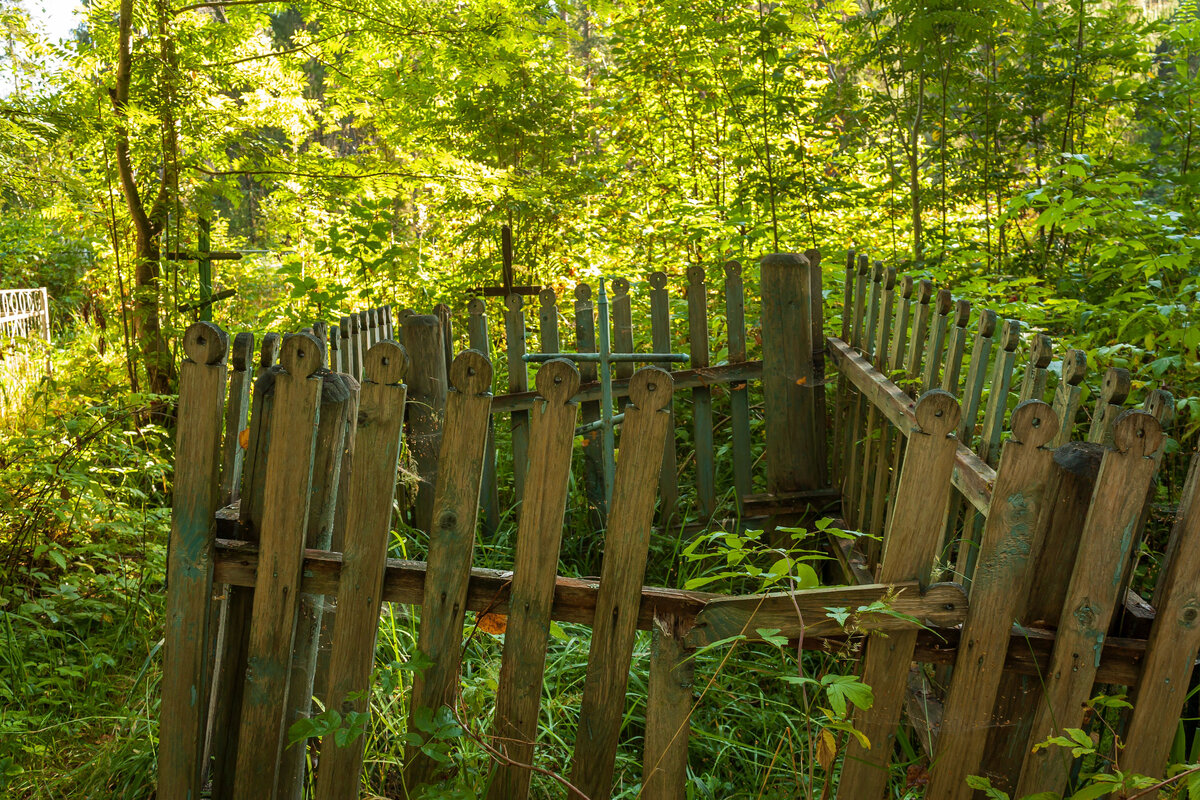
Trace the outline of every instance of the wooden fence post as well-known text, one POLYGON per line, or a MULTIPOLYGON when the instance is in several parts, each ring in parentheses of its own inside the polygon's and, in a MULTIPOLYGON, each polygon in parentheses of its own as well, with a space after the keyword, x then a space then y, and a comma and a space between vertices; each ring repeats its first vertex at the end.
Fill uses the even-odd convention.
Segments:
POLYGON ((158 764, 158 795, 165 797, 199 799, 209 687, 208 648, 212 582, 215 514, 218 508, 223 413, 228 369, 225 363, 228 345, 225 334, 211 323, 199 322, 188 327, 184 337, 185 358, 181 370, 174 498, 168 560, 168 593, 165 617, 158 764))
POLYGON ((493 726, 497 746, 508 758, 498 766, 486 796, 491 800, 526 800, 543 686, 547 639, 561 540, 578 406, 572 399, 579 389, 579 373, 570 362, 558 359, 544 363, 535 377, 539 398, 532 413, 531 445, 526 495, 519 522, 509 606, 522 612, 510 616, 505 639, 493 726))
POLYGON ((412 510, 412 525, 426 532, 431 531, 435 485, 438 472, 438 462, 442 432, 442 421, 447 393, 447 376, 445 371, 444 342, 437 316, 413 314, 405 318, 403 324, 405 345, 412 364, 408 377, 407 434, 408 447, 416 462, 419 482, 417 497, 412 510))
POLYGON ((1036 333, 1030 347, 1030 360, 1023 377, 1019 397, 1019 402, 1024 402, 1028 400, 1042 400, 1045 393, 1048 375, 1047 368, 1053 358, 1053 342, 1047 334, 1036 333))
MULTIPOLYGON (((1043 702, 1036 710, 1029 745, 1033 746, 1065 728, 1081 726, 1093 685, 1100 652, 1118 599, 1120 580, 1136 533, 1135 529, 1157 465, 1155 456, 1164 438, 1157 420, 1142 411, 1129 411, 1118 420, 1114 430, 1114 449, 1105 454, 1097 480, 1094 499, 1089 509, 1068 592, 1059 621, 1043 702)), ((1069 749, 1052 747, 1027 753, 1016 793, 1020 796, 1043 791, 1060 792, 1067 781, 1071 760, 1069 749)))
MULTIPOLYGON (((735 493, 740 512, 744 496, 751 493, 753 483, 750 434, 749 389, 745 381, 729 386, 732 438, 732 452, 735 493)), ((728 358, 730 363, 744 362, 747 358, 744 291, 741 264, 736 261, 729 261, 724 265, 725 285, 726 317, 728 334, 728 358)), ((674 448, 673 435, 665 443, 666 447, 674 448)))
MULTIPOLYGON (((418 649, 432 662, 414 681, 410 704, 409 734, 421 732, 415 721, 420 710, 431 712, 445 705, 453 706, 457 690, 467 592, 475 541, 481 481, 491 409, 492 366, 482 353, 467 349, 454 360, 450 374, 452 389, 447 400, 445 429, 442 444, 443 455, 434 504, 435 527, 431 532, 418 649)), ((409 791, 431 779, 437 765, 415 745, 407 746, 405 783, 409 791)))
MULTIPOLYGON (((671 333, 669 297, 666 289, 667 277, 663 271, 655 271, 649 275, 652 342, 653 352, 666 353, 672 352, 673 344, 671 333)), ((677 457, 672 409, 671 433, 665 442, 659 480, 660 508, 660 520, 664 529, 669 529, 673 523, 678 504, 677 457)), ((674 367, 669 361, 655 365, 669 371, 674 367)))
MULTIPOLYGON (((601 530, 605 525, 607 489, 604 484, 604 457, 600 429, 584 433, 584 484, 589 506, 589 517, 594 530, 601 530)), ((574 289, 574 301, 576 344, 576 352, 597 352, 596 324, 591 286, 580 282, 574 289)), ((588 424, 600 419, 600 402, 593 400, 581 402, 581 423, 588 424)), ((596 363, 584 363, 579 365, 581 381, 590 383, 597 380, 598 371, 596 363)))
MULTIPOLYGON (((484 530, 490 534, 495 533, 498 529, 500 513, 496 467, 495 425, 494 416, 489 414, 487 425, 487 440, 485 448, 481 490, 481 502, 484 514, 484 530)), ((469 347, 483 355, 491 363, 491 349, 488 330, 485 302, 479 298, 474 298, 468 303, 469 318, 468 325, 469 347)))
POLYGON ((1004 444, 985 529, 967 617, 960 638, 953 677, 947 695, 928 791, 929 797, 950 800, 971 800, 974 790, 966 785, 966 777, 976 772, 984 753, 991 715, 1018 605, 1026 595, 1030 581, 1030 555, 1038 549, 1034 538, 1052 468, 1053 452, 1044 448, 1057 432, 1057 420, 1051 407, 1040 401, 1029 401, 1019 406, 1012 415, 1012 438, 1004 444))
POLYGON ((1116 419, 1124 410, 1123 405, 1131 390, 1131 376, 1128 370, 1111 366, 1106 373, 1092 419, 1087 441, 1099 444, 1111 444, 1111 428, 1116 419))
MULTIPOLYGON (((506 355, 508 375, 508 391, 512 393, 525 392, 529 387, 528 368, 523 358, 527 351, 525 322, 523 308, 523 297, 517 293, 504 298, 504 323, 506 335, 506 355)), ((511 436, 512 464, 515 498, 518 503, 524 504, 526 475, 528 461, 530 426, 529 412, 524 409, 511 412, 511 436)))
POLYGON ((826 449, 816 444, 826 436, 825 421, 816 417, 815 392, 825 388, 814 386, 811 311, 812 280, 807 259, 799 254, 779 254, 766 255, 761 264, 762 321, 764 362, 763 383, 766 413, 767 492, 780 493, 821 489, 822 468, 817 458, 826 449))
POLYGON ((308 518, 313 456, 322 381, 312 375, 320 366, 319 346, 314 337, 298 333, 284 340, 280 356, 281 369, 275 377, 275 398, 270 436, 270 466, 265 479, 259 569, 255 587, 247 660, 246 683, 239 729, 234 800, 256 800, 273 795, 277 780, 285 714, 285 704, 302 575, 303 551, 308 518))
MULTIPOLYGON (((945 391, 934 390, 921 397, 915 408, 917 426, 910 435, 893 511, 884 543, 879 582, 888 583, 916 580, 927 583, 942 538, 950 495, 950 482, 958 442, 953 435, 960 413, 957 401, 945 391)), ((837 796, 845 800, 874 800, 882 797, 888 780, 888 768, 906 692, 908 670, 916 645, 916 631, 892 632, 888 637, 868 640, 863 658, 862 682, 872 687, 875 699, 872 708, 856 712, 854 724, 871 742, 868 750, 852 737, 847 750, 837 796)))
MULTIPOLYGON (((353 712, 365 713, 379 617, 406 396, 404 377, 411 364, 403 347, 391 341, 382 341, 367 353, 364 379, 360 391, 360 413, 344 504, 346 512, 342 565, 337 597, 338 614, 332 637, 327 707, 345 716, 353 712)), ((323 737, 316 795, 319 800, 357 800, 366 731, 340 746, 332 732, 323 737)))
MULTIPOLYGON (((700 386, 692 389, 693 413, 693 436, 695 459, 697 504, 700 517, 705 522, 709 521, 715 511, 716 500, 713 431, 712 392, 708 386, 700 386)), ((687 268, 688 339, 689 343, 690 366, 694 369, 708 368, 710 362, 710 346, 707 313, 707 293, 705 268, 697 263, 687 268)))
POLYGON ((629 383, 629 403, 625 408, 620 457, 617 466, 612 504, 604 544, 604 553, 571 775, 573 784, 588 798, 610 797, 620 727, 625 711, 630 661, 632 656, 654 512, 656 489, 654 477, 661 464, 660 454, 668 432, 671 416, 664 410, 671 402, 674 382, 668 373, 652 366, 639 370, 629 383))
POLYGON ((1054 410, 1059 417, 1060 427, 1053 445, 1057 447, 1070 441, 1081 398, 1081 384, 1086 374, 1087 366, 1086 354, 1082 350, 1070 349, 1064 356, 1060 383, 1056 390, 1054 400, 1054 410))
POLYGON ((684 800, 686 795, 688 739, 693 702, 694 661, 685 645, 679 622, 674 616, 656 617, 653 626, 646 717, 646 743, 643 769, 644 781, 642 796, 650 800, 684 800))
POLYGON ((253 355, 254 337, 252 333, 242 332, 235 336, 231 356, 232 371, 229 380, 222 462, 220 501, 222 506, 228 505, 239 498, 245 448, 241 444, 242 431, 246 430, 249 407, 250 386, 252 382, 252 376, 249 370, 253 355))

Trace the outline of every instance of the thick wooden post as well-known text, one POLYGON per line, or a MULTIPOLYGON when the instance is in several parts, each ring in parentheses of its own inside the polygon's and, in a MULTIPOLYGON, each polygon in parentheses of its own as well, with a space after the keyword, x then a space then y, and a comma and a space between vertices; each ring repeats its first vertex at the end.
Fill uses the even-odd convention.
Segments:
POLYGON ((491 800, 526 800, 542 693, 549 623, 560 549, 574 435, 578 406, 572 399, 579 389, 579 372, 566 360, 551 360, 539 368, 535 380, 540 399, 533 410, 528 480, 518 531, 509 606, 520 611, 509 618, 504 645, 494 721, 495 744, 510 760, 499 764, 486 796, 491 800))
MULTIPOLYGON (((446 705, 453 706, 457 691, 468 584, 473 557, 481 481, 491 409, 492 366, 482 353, 468 349, 455 358, 450 374, 452 389, 447 399, 442 464, 434 504, 435 528, 431 531, 418 649, 432 662, 415 679, 412 693, 410 720, 446 705)), ((409 791, 431 779, 437 765, 414 744, 407 747, 405 781, 409 791)), ((409 732, 419 734, 421 727, 410 721, 409 732)))
POLYGON ((1048 404, 1031 400, 1019 406, 1012 415, 1012 438, 1005 443, 993 491, 993 499, 981 543, 981 554, 944 711, 927 795, 948 800, 970 800, 974 791, 966 785, 966 777, 977 772, 985 750, 991 715, 1011 635, 1012 625, 1032 578, 1030 555, 1039 549, 1034 537, 1053 463, 1053 451, 1044 448, 1057 431, 1057 420, 1048 404))
POLYGON ((630 404, 625 407, 621 449, 605 541, 603 561, 571 775, 573 783, 587 799, 610 796, 621 722, 624 716, 630 664, 635 638, 655 503, 655 476, 661 464, 660 454, 669 429, 670 415, 665 409, 672 399, 673 382, 669 374, 652 366, 639 370, 629 383, 630 404))
POLYGON ((409 448, 416 462, 419 482, 416 501, 412 510, 412 525, 427 532, 432 528, 434 494, 442 432, 442 421, 447 393, 447 376, 445 371, 444 344, 437 316, 416 314, 406 317, 403 323, 405 344, 412 366, 409 374, 407 422, 407 437, 409 448))
MULTIPOLYGON (((1118 600, 1121 576, 1136 534, 1136 526, 1157 465, 1155 457, 1163 439, 1160 424, 1145 412, 1129 411, 1118 420, 1114 430, 1114 448, 1104 456, 1060 619, 1042 704, 1038 708, 1032 725, 1030 747, 1069 727, 1081 727, 1106 635, 1118 600)), ((1023 796, 1041 791, 1060 792, 1065 786, 1072 758, 1068 749, 1053 747, 1027 752, 1016 794, 1023 796)))
POLYGON ((823 469, 818 459, 825 449, 817 444, 825 438, 825 420, 816 418, 814 393, 825 387, 815 387, 812 363, 811 292, 812 282, 807 259, 797 254, 773 254, 764 258, 761 267, 762 318, 764 365, 763 381, 766 412, 766 437, 767 487, 769 492, 780 493, 820 489, 823 469))
MULTIPOLYGON (((941 542, 950 495, 951 479, 957 443, 952 433, 959 422, 959 403, 948 393, 936 389, 921 397, 915 408, 917 426, 911 434, 897 492, 896 502, 885 539, 879 580, 882 584, 914 580, 927 583, 941 542)), ((870 750, 852 738, 848 746, 837 796, 843 800, 876 800, 882 797, 888 781, 888 767, 904 702, 908 673, 916 643, 916 630, 890 633, 888 637, 868 640, 864 657, 862 680, 874 690, 874 705, 868 710, 857 711, 853 723, 870 741, 870 750)))
POLYGON ((185 359, 181 369, 175 484, 168 562, 168 591, 164 634, 158 769, 158 794, 163 797, 199 800, 209 689, 208 646, 213 570, 214 527, 220 492, 221 440, 227 373, 225 361, 228 344, 224 333, 209 322, 191 324, 184 336, 185 359))
POLYGON ((321 385, 321 379, 313 376, 321 361, 316 339, 299 333, 284 340, 280 356, 281 369, 275 377, 275 398, 270 436, 270 466, 265 479, 259 567, 255 586, 237 758, 234 800, 259 800, 272 795, 277 784, 291 656, 298 607, 321 385))
MULTIPOLYGON (((361 388, 359 421, 347 480, 346 515, 341 573, 337 597, 338 614, 333 633, 330 661, 330 682, 327 707, 345 715, 366 712, 385 569, 406 394, 403 380, 410 363, 403 347, 391 341, 382 341, 367 353, 365 375, 361 388)), ((358 729, 352 739, 340 747, 335 734, 327 734, 322 740, 316 797, 320 800, 357 800, 366 730, 358 729)))

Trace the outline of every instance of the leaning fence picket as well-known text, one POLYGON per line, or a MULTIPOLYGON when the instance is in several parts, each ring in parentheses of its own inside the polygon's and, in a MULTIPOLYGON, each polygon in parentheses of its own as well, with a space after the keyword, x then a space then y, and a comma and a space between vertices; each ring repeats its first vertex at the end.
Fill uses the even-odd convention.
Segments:
POLYGON ((1111 366, 1106 373, 1093 415, 1087 438, 1088 442, 1100 444, 1111 444, 1111 428, 1117 417, 1125 410, 1123 406, 1131 390, 1131 375, 1127 369, 1111 366))
MULTIPOLYGON (((606 488, 604 484, 604 459, 601 430, 597 429, 584 433, 584 481, 592 527, 598 530, 603 527, 606 510, 606 488)), ((579 283, 574 290, 576 353, 597 353, 596 319, 591 287, 585 283, 579 283)), ((588 400, 580 404, 581 423, 586 426, 601 419, 599 400, 588 400)), ((581 381, 587 383, 596 382, 598 375, 597 363, 584 362, 579 365, 581 381)))
MULTIPOLYGON (((692 390, 693 416, 693 433, 695 457, 697 503, 701 519, 709 520, 716 508, 715 465, 713 434, 712 392, 708 386, 701 385, 692 390)), ((708 367, 710 362, 707 311, 707 291, 705 269, 702 265, 694 264, 687 268, 688 337, 691 368, 700 369, 708 367)))
POLYGON ((952 295, 949 289, 942 288, 937 294, 936 305, 937 314, 933 322, 930 338, 930 347, 925 359, 925 365, 922 381, 922 390, 927 391, 940 386, 940 371, 950 318, 950 314, 954 305, 952 295))
POLYGON ((1057 436, 1053 443, 1055 447, 1060 446, 1070 440, 1074 427, 1074 423, 1080 403, 1082 389, 1080 385, 1086 376, 1087 364, 1086 355, 1083 350, 1071 349, 1064 355, 1060 380, 1054 396, 1054 409, 1059 418, 1060 426, 1057 436))
POLYGON ((1053 359, 1053 343, 1050 337, 1041 333, 1035 333, 1033 340, 1030 345, 1030 357, 1022 381, 1018 399, 1018 403, 1030 400, 1042 400, 1045 393, 1048 376, 1047 368, 1053 359))
MULTIPOLYGON (((736 500, 740 511, 742 507, 743 498, 752 492, 752 472, 748 383, 744 381, 729 386, 731 417, 733 472, 736 500)), ((728 359, 731 364, 747 361, 747 351, 744 290, 741 264, 736 261, 729 261, 724 265, 725 285, 726 320, 728 333, 728 359)), ((673 449, 673 436, 668 435, 664 445, 673 449)))
MULTIPOLYGON (((500 513, 496 467, 495 425, 493 416, 489 413, 482 475, 481 498, 484 514, 484 530, 490 534, 498 530, 500 513)), ((470 348, 484 355, 490 362, 491 352, 487 323, 486 308, 484 301, 479 298, 473 298, 468 305, 469 318, 468 323, 468 342, 470 348)))
MULTIPOLYGON (((668 278, 664 272, 656 271, 648 276, 650 303, 652 348, 655 353, 669 353, 673 350, 671 333, 669 299, 666 287, 668 278)), ((664 528, 669 528, 674 518, 678 501, 678 473, 673 410, 668 409, 672 415, 671 430, 664 445, 659 481, 660 507, 660 520, 664 528)), ((670 362, 661 362, 654 365, 669 371, 674 367, 670 362)))
POLYGON ((694 661, 691 650, 686 647, 680 622, 675 615, 656 615, 653 622, 647 697, 643 796, 660 800, 683 800, 686 796, 688 765, 687 755, 693 700, 694 661))

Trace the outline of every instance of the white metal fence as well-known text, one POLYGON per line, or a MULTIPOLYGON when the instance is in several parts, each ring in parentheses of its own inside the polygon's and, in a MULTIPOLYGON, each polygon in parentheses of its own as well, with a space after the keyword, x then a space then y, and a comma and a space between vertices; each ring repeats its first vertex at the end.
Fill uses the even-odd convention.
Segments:
POLYGON ((19 411, 30 387, 49 372, 50 325, 47 288, 19 289, 0 290, 0 419, 5 419, 19 411))

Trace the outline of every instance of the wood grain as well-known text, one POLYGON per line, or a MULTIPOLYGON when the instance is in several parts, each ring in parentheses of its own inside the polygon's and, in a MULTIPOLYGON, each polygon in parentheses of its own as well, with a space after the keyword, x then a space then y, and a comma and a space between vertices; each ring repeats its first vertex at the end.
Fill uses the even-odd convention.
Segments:
MULTIPOLYGON (((702 520, 710 519, 716 508, 715 464, 713 430, 712 391, 707 385, 692 389, 693 419, 693 436, 696 476, 696 493, 698 512, 702 520)), ((707 310, 707 290, 704 267, 694 263, 687 268, 688 343, 691 366, 701 369, 708 367, 710 362, 710 349, 707 310)), ((767 324, 764 317, 764 337, 766 335, 767 324)))
POLYGON ((678 619, 669 615, 655 617, 653 626, 646 715, 645 751, 643 772, 644 782, 641 796, 650 800, 683 800, 686 796, 688 743, 693 702, 694 662, 684 642, 678 619))

